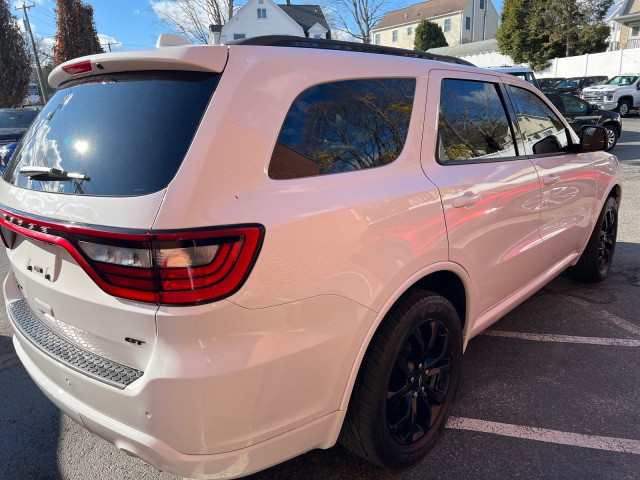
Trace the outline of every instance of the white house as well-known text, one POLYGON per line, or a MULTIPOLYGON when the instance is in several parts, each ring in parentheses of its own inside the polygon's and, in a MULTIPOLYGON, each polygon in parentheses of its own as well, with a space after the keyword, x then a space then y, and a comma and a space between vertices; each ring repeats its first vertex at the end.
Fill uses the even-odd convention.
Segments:
POLYGON ((605 20, 611 28, 610 45, 609 50, 640 48, 640 0, 617 0, 610 10, 605 20))
POLYGON ((490 0, 430 0, 401 9, 388 12, 372 30, 374 44, 403 48, 413 49, 415 38, 415 29, 422 20, 428 20, 439 25, 443 31, 447 43, 451 46, 496 38, 499 16, 496 9, 490 0))
POLYGON ((217 44, 224 44, 234 40, 265 35, 285 35, 315 38, 331 38, 329 25, 319 5, 291 5, 288 0, 286 4, 277 4, 272 0, 249 0, 225 25, 210 25, 210 43, 217 44))

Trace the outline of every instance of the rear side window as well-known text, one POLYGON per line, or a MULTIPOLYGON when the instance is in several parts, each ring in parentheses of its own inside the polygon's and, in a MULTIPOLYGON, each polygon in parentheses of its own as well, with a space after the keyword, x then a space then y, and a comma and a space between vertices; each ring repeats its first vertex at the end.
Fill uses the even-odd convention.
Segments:
POLYGON ((287 114, 277 140, 268 170, 269 177, 273 179, 287 179, 314 176, 372 168, 390 163, 399 156, 405 143, 409 126, 416 83, 415 79, 369 79, 334 82, 314 86, 300 94, 294 101, 287 114))
POLYGON ((569 143, 567 132, 564 125, 543 100, 528 90, 510 86, 510 90, 513 97, 517 120, 524 142, 525 154, 530 155, 551 154, 567 151, 569 143))
POLYGON ((78 80, 57 91, 28 131, 13 157, 4 175, 5 181, 20 187, 63 194, 99 196, 132 196, 148 194, 165 188, 174 176, 181 164, 219 79, 219 74, 192 72, 129 72, 96 76, 78 80))
POLYGON ((443 79, 441 86, 438 131, 438 159, 441 163, 468 161, 488 160, 516 156, 514 142, 508 119, 496 84, 483 82, 451 79, 443 79))

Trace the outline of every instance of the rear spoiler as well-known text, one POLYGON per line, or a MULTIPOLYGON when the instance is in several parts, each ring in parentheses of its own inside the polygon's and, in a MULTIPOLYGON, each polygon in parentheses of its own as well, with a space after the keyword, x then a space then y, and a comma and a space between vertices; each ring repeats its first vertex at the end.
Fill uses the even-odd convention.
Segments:
POLYGON ((180 70, 219 73, 223 71, 228 57, 228 47, 216 45, 190 45, 168 46, 164 43, 159 42, 160 48, 154 51, 136 52, 118 52, 99 54, 77 58, 66 62, 56 67, 47 78, 52 88, 58 88, 66 82, 84 77, 116 72, 162 70, 176 71, 180 70))

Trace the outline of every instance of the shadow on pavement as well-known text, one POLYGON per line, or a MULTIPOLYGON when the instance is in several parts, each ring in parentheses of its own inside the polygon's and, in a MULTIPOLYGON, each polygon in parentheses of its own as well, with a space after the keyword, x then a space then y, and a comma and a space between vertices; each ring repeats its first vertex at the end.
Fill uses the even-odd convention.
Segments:
MULTIPOLYGON (((60 424, 60 412, 42 393, 28 375, 20 363, 13 346, 12 337, 2 334, 0 338, 0 428, 0 479, 58 480, 62 478, 57 466, 57 452, 60 424)), ((0 319, 0 323, 5 323, 6 319, 0 319)))

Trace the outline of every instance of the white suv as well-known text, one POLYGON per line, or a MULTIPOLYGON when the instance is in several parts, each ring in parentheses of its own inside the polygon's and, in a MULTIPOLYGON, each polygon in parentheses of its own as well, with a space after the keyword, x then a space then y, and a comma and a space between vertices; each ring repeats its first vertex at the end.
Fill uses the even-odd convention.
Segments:
POLYGON ((364 45, 289 37, 252 39, 231 46, 187 46, 166 36, 155 51, 105 54, 73 60, 56 68, 48 80, 58 91, 41 112, 13 156, 0 185, 0 224, 11 267, 3 290, 19 358, 42 391, 71 418, 123 450, 165 470, 185 476, 221 478, 246 475, 315 448, 329 448, 340 438, 350 449, 381 466, 402 467, 420 458, 434 443, 448 418, 466 344, 475 336, 567 268, 580 280, 599 281, 607 275, 615 248, 621 177, 617 158, 605 152, 605 129, 587 126, 578 136, 539 91, 520 79, 426 54, 364 45))

